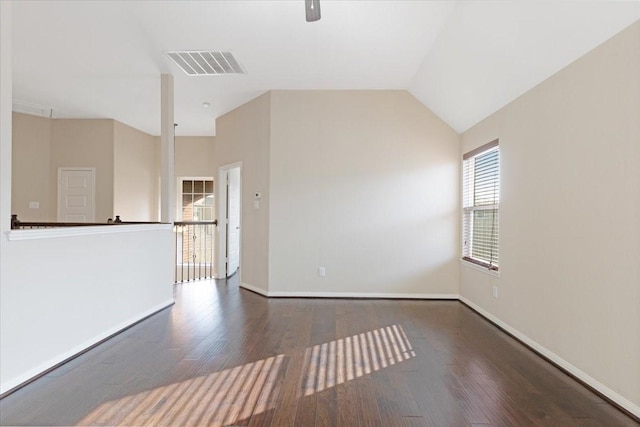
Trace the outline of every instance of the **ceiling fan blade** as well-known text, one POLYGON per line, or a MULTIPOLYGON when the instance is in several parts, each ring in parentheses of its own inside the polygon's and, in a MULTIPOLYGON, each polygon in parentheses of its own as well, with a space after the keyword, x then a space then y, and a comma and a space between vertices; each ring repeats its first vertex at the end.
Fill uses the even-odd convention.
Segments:
POLYGON ((320 0, 305 0, 306 20, 308 22, 312 22, 320 20, 321 16, 320 5, 320 0))

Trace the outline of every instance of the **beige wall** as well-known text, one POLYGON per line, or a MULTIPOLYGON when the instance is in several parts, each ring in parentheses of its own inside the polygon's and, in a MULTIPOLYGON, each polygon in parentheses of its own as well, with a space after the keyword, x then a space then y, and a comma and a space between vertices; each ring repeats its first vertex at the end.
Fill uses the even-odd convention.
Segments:
POLYGON ((214 163, 215 137, 199 136, 181 136, 175 138, 175 173, 176 177, 184 176, 199 177, 215 177, 217 173, 217 168, 214 163))
POLYGON ((438 118, 406 91, 273 91, 272 96, 270 194, 270 271, 269 290, 276 292, 406 295, 457 295, 459 278, 458 252, 459 204, 459 135, 438 118), (318 266, 326 267, 326 277, 318 277, 318 266))
POLYGON ((158 165, 159 139, 122 123, 114 120, 114 211, 113 215, 119 215, 123 221, 158 221, 158 202, 159 170, 158 165))
POLYGON ((106 222, 107 218, 113 217, 114 171, 114 152, 113 148, 114 128, 113 120, 107 119, 63 119, 52 121, 51 155, 50 162, 50 193, 52 199, 50 217, 55 219, 57 215, 57 181, 58 167, 96 167, 96 222, 106 222))
POLYGON ((242 282, 272 294, 380 294, 401 296, 440 295, 454 296, 458 294, 459 274, 458 256, 459 188, 459 136, 405 91, 274 91, 260 97, 218 119, 214 159, 216 166, 242 161, 242 282), (262 193, 259 209, 254 207, 254 194, 262 193), (326 267, 327 277, 318 278, 318 266, 326 267))
MULTIPOLYGON (((159 139, 117 121, 109 119, 51 119, 17 113, 13 113, 13 149, 12 210, 22 221, 57 221, 57 175, 59 167, 96 167, 96 222, 102 222, 119 214, 124 221, 156 221, 158 216, 159 139), (29 209, 30 201, 40 202, 40 209, 29 209)), ((189 169, 188 165, 183 165, 185 170, 189 169)))
POLYGON ((579 371, 604 386, 600 388, 640 416, 640 23, 636 23, 462 135, 463 153, 496 138, 500 139, 502 174, 500 229, 500 278, 465 267, 461 270, 461 295, 468 300, 579 371), (499 285, 499 299, 491 298, 492 285, 499 285))
POLYGON ((51 202, 49 185, 50 179, 50 170, 49 159, 50 153, 51 119, 18 113, 13 113, 12 171, 11 208, 13 214, 17 214, 20 220, 37 222, 49 220, 50 205, 56 201, 51 202), (29 208, 29 202, 39 202, 39 208, 29 208))
POLYGON ((243 282, 263 290, 268 291, 269 225, 269 168, 270 120, 270 104, 271 94, 267 93, 218 118, 216 123, 217 131, 214 153, 214 165, 216 172, 220 166, 242 161, 241 218, 241 275, 243 282), (253 192, 262 192, 263 196, 262 203, 259 209, 253 209, 253 192))

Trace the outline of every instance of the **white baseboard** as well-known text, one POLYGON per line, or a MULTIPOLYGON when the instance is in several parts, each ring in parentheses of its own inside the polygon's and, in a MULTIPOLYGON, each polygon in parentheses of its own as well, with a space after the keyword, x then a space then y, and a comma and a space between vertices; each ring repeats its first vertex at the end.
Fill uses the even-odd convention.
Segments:
POLYGON ((300 292, 278 291, 271 292, 267 292, 269 297, 317 298, 346 298, 369 299, 434 299, 457 300, 459 296, 456 294, 437 294, 393 293, 382 293, 336 292, 300 292))
POLYGON ((498 318, 464 297, 460 296, 459 300, 487 319, 507 332, 572 375, 599 392, 635 416, 640 418, 640 407, 609 388, 567 361, 530 338, 507 324, 498 318))
POLYGON ((369 293, 347 292, 309 292, 287 291, 267 291, 245 283, 240 283, 241 287, 267 297, 296 298, 346 298, 369 299, 432 299, 459 300, 459 294, 437 294, 393 293, 369 293))
POLYGON ((269 296, 268 292, 262 289, 246 283, 240 283, 240 287, 246 289, 264 296, 267 297, 269 296))
POLYGON ((127 320, 112 328, 59 355, 46 361, 24 373, 5 382, 0 385, 0 395, 12 389, 30 381, 59 364, 83 352, 97 343, 127 328, 149 316, 174 304, 174 300, 170 299, 127 320))

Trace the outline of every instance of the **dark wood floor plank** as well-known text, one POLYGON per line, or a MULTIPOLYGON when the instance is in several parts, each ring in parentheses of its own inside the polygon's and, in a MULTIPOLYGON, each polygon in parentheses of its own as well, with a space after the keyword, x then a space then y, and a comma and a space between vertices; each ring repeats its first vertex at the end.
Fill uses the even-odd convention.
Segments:
POLYGON ((225 425, 271 427, 310 426, 639 426, 636 422, 456 301, 269 299, 238 288, 237 277, 228 281, 202 281, 175 286, 176 304, 138 324, 12 394, 0 400, 0 425, 225 425))
POLYGON ((407 379, 410 389, 417 403, 421 410, 423 417, 428 425, 437 426, 444 425, 467 426, 471 424, 465 419, 462 409, 447 387, 447 383, 444 379, 427 376, 423 376, 415 373, 411 377, 407 379))
POLYGON ((331 387, 317 393, 316 400, 317 404, 315 414, 315 427, 334 427, 338 425, 337 412, 337 398, 338 396, 336 387, 331 387))
POLYGON ((383 426, 379 410, 375 388, 375 385, 371 379, 359 379, 354 381, 358 392, 357 398, 358 402, 356 409, 361 427, 372 427, 383 426))
POLYGON ((358 396, 358 391, 353 381, 348 381, 336 387, 337 399, 337 406, 336 410, 337 414, 337 425, 341 427, 357 427, 361 425, 356 409, 359 405, 358 396))
POLYGON ((336 422, 339 427, 358 427, 360 423, 356 409, 358 403, 358 391, 353 381, 355 378, 355 368, 356 362, 353 355, 352 336, 357 332, 355 328, 358 321, 358 314, 353 304, 347 302, 336 307, 335 333, 338 341, 337 345, 336 366, 337 364, 336 409, 336 422))
POLYGON ((297 407, 296 412, 296 416, 295 421, 293 425, 298 426, 311 426, 315 425, 317 401, 317 396, 315 392, 309 395, 304 395, 299 398, 297 407))
POLYGON ((428 425, 423 417, 403 417, 402 420, 402 424, 400 424, 404 427, 428 427, 428 425))

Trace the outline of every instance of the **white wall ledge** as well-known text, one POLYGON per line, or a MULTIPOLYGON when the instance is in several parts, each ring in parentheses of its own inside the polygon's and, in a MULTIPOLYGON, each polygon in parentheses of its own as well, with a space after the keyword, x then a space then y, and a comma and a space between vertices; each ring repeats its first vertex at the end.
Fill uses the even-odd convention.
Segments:
POLYGON ((491 270, 486 267, 481 266, 465 260, 464 259, 460 259, 460 263, 464 266, 481 272, 498 278, 500 277, 500 273, 499 271, 491 270))
POLYGON ((165 230, 171 230, 174 225, 162 223, 160 224, 139 224, 92 226, 62 227, 58 228, 38 229, 12 230, 4 233, 9 241, 33 240, 55 238, 109 234, 165 230))

